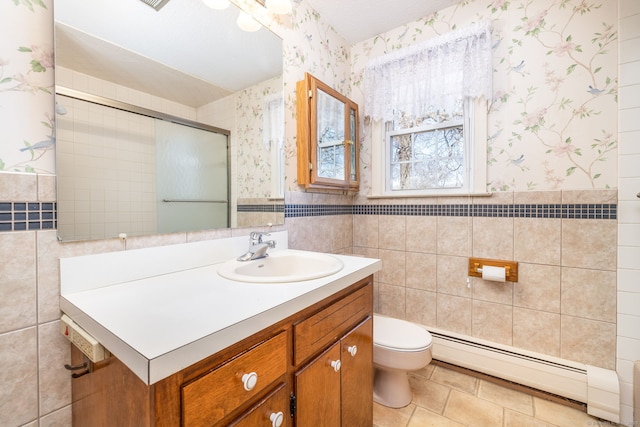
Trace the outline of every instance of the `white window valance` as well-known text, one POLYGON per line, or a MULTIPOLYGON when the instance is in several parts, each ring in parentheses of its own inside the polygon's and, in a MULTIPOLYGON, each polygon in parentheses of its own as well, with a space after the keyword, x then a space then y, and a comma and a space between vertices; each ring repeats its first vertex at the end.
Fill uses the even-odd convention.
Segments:
POLYGON ((489 101, 492 91, 492 56, 491 27, 489 21, 483 21, 385 55, 370 61, 365 68, 365 114, 375 120, 392 121, 395 111, 402 111, 407 114, 417 116, 436 106, 450 112, 460 99, 485 97, 489 101))

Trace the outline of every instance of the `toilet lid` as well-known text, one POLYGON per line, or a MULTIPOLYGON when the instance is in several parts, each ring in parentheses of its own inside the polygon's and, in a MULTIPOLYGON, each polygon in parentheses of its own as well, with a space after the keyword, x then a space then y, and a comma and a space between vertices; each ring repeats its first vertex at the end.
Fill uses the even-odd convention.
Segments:
POLYGON ((429 332, 415 324, 399 319, 391 318, 382 316, 374 315, 374 344, 380 346, 401 351, 418 351, 423 350, 431 346, 432 342, 432 337, 429 332))

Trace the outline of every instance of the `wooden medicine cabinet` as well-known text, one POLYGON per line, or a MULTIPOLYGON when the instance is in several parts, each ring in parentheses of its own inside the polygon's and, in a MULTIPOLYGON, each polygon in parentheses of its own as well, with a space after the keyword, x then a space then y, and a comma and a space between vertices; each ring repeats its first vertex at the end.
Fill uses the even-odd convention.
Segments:
POLYGON ((305 78, 297 83, 296 89, 297 109, 297 132, 298 184, 308 189, 339 189, 357 192, 359 188, 359 156, 358 105, 326 84, 306 72, 305 78))

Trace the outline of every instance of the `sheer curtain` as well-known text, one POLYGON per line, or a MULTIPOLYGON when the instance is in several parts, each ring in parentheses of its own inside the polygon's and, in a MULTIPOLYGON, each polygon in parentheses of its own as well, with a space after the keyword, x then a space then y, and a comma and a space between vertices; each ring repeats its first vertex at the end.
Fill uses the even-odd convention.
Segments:
POLYGON ((267 96, 264 100, 263 125, 263 130, 262 134, 263 138, 263 143, 265 150, 270 151, 272 147, 276 149, 282 149, 284 142, 284 105, 282 92, 280 92, 267 96))
POLYGON ((395 113, 401 111, 410 116, 422 115, 435 108, 452 111, 462 98, 484 98, 490 100, 492 92, 492 56, 491 27, 489 21, 483 21, 472 25, 382 56, 369 62, 365 70, 365 114, 375 120, 392 121, 395 113))
POLYGON ((264 102, 263 123, 263 143, 265 150, 270 152, 271 172, 271 197, 283 197, 284 193, 284 139, 285 135, 284 122, 284 100, 282 91, 266 97, 264 102))

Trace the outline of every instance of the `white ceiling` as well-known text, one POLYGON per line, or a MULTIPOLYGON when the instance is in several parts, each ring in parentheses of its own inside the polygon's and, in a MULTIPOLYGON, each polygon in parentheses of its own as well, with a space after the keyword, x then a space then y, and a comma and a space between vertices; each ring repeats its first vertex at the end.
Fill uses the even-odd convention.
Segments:
MULTIPOLYGON (((220 11, 210 9, 199 0, 170 0, 159 12, 137 0, 56 0, 54 12, 56 23, 56 64, 113 82, 127 81, 129 87, 195 107, 199 107, 228 94, 278 75, 282 73, 281 40, 265 28, 253 33, 241 32, 235 23, 238 11, 233 7, 220 11), (209 30, 215 30, 216 37, 207 35, 209 30), (259 76, 252 75, 254 71, 261 71, 259 76), (211 87, 209 82, 215 82, 216 87, 211 87)), ((352 45, 457 3, 463 0, 307 0, 330 25, 352 45)))
POLYGON ((113 82, 127 82, 127 86, 195 107, 199 107, 220 97, 282 74, 282 40, 266 28, 252 33, 240 30, 236 24, 238 9, 233 6, 221 11, 211 9, 198 0, 171 0, 159 12, 139 0, 56 0, 54 14, 56 24, 55 43, 56 64, 113 82), (212 83, 219 87, 212 89, 206 87, 212 83))
POLYGON ((126 82, 127 87, 196 108, 207 104, 213 100, 220 99, 233 93, 232 89, 225 89, 217 85, 213 85, 203 77, 197 77, 185 72, 179 72, 171 67, 139 55, 127 49, 118 46, 63 24, 56 23, 56 65, 107 81, 118 83, 126 82))
POLYGON ((352 45, 392 29, 419 19, 437 11, 461 2, 462 0, 307 0, 310 4, 320 15, 323 21, 328 23, 352 45))

